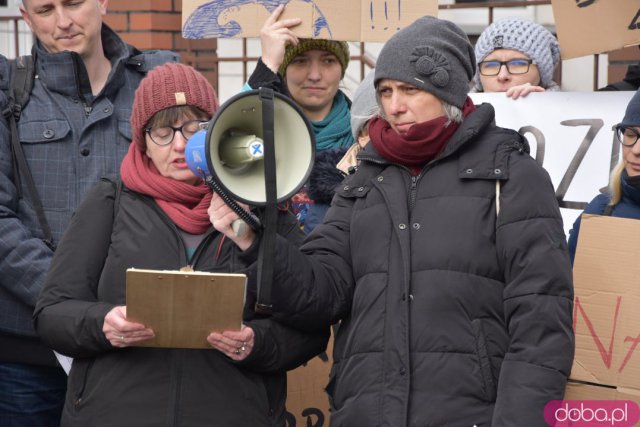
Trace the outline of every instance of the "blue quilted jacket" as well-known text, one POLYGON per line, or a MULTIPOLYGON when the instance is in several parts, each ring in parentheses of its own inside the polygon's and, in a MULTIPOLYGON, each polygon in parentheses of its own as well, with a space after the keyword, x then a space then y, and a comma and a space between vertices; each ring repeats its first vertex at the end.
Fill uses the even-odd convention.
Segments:
MULTIPOLYGON (((21 143, 54 238, 54 244, 58 242, 78 205, 89 188, 104 176, 118 174, 121 160, 127 151, 131 138, 129 119, 135 90, 147 70, 160 63, 178 59, 177 55, 171 52, 152 52, 143 54, 124 42, 107 26, 103 24, 102 37, 104 50, 113 67, 104 88, 96 97, 92 94, 89 79, 83 62, 77 54, 68 51, 52 54, 45 51, 39 43, 35 43, 32 54, 37 57, 33 90, 18 124, 21 143)), ((15 187, 11 155, 11 141, 6 120, 0 116, 0 361, 28 361, 23 354, 7 355, 10 350, 19 347, 15 339, 36 337, 32 322, 32 314, 54 251, 42 241, 43 234, 37 220, 27 188, 22 180, 23 198, 19 198, 15 187), (2 344, 6 339, 11 339, 12 345, 2 344)), ((0 88, 7 90, 9 80, 7 59, 0 55, 0 88)), ((6 95, 0 91, 0 108, 6 108, 6 95)))
MULTIPOLYGON (((628 183, 626 174, 623 174, 622 181, 622 197, 620 201, 613 209, 610 216, 626 218, 640 219, 640 190, 632 186, 628 183)), ((586 207, 583 213, 600 215, 604 213, 606 207, 610 199, 610 194, 603 193, 596 196, 586 207)), ((569 232, 568 247, 572 264, 575 257, 581 222, 581 216, 579 216, 574 223, 572 230, 569 232)))

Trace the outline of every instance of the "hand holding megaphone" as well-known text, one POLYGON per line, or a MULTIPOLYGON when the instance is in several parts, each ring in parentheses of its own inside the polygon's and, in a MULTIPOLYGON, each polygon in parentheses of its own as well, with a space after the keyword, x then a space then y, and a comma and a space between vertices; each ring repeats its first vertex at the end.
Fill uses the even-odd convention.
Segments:
MULTIPOLYGON (((222 233, 233 241, 242 250, 248 249, 254 242, 256 235, 254 231, 242 220, 238 216, 236 212, 223 200, 221 196, 214 192, 208 212, 211 222, 215 229, 222 233)), ((248 211, 248 205, 238 204, 248 211)))

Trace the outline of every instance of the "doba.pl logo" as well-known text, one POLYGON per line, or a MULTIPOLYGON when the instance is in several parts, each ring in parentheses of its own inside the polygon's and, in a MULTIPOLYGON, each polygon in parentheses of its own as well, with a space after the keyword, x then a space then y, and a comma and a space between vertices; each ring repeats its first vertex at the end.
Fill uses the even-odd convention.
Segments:
POLYGON ((546 422, 549 426, 562 427, 633 427, 640 419, 640 407, 636 402, 628 400, 556 400, 548 403, 545 407, 544 417, 546 422))

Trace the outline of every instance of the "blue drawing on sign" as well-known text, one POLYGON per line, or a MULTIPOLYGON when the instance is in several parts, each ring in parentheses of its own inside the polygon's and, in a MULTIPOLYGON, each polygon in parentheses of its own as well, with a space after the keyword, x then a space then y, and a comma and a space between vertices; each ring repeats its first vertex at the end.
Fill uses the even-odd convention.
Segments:
MULTIPOLYGON (((375 23, 381 19, 388 25, 383 27, 384 30, 388 30, 389 14, 389 1, 384 0, 382 8, 383 8, 383 18, 379 17, 375 14, 375 10, 374 3, 380 3, 380 0, 370 0, 370 12, 371 28, 375 30, 375 23)), ((402 0, 397 0, 397 21, 400 22, 401 14, 401 6, 402 0)), ((398 30, 401 28, 397 25, 396 30, 398 30)))
MULTIPOLYGON (((235 12, 239 11, 241 7, 254 4, 262 6, 271 14, 279 5, 289 3, 291 0, 215 0, 201 5, 194 10, 186 21, 183 30, 183 37, 191 39, 214 37, 219 37, 228 38, 236 36, 242 32, 242 26, 237 21, 228 18, 229 14, 235 12)), ((313 23, 313 34, 317 37, 323 29, 328 30, 329 38, 333 37, 331 31, 325 16, 316 4, 314 0, 297 0, 305 3, 309 3, 313 8, 317 17, 313 23)))

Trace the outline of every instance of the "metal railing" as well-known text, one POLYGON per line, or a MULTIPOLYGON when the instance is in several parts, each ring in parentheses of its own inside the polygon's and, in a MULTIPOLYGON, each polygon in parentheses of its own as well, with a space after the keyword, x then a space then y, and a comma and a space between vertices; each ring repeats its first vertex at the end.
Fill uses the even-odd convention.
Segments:
POLYGON ((13 44, 14 48, 14 52, 20 52, 20 32, 19 23, 23 20, 21 16, 0 16, 0 23, 9 23, 11 28, 9 30, 10 33, 12 33, 13 44))

